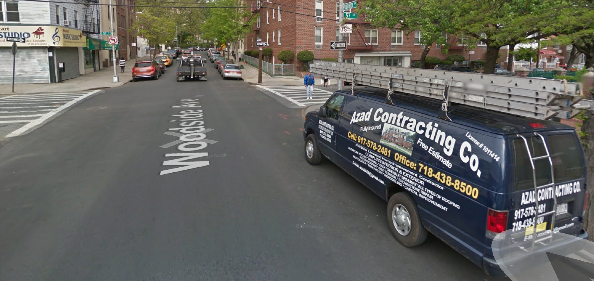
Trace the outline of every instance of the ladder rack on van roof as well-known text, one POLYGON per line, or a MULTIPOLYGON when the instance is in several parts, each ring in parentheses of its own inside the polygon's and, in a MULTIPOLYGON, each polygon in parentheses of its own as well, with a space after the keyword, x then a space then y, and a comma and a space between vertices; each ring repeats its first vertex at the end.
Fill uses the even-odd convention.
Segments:
POLYGON ((435 70, 382 66, 367 65, 321 61, 313 63, 309 68, 312 73, 323 76, 352 82, 352 86, 361 85, 387 89, 388 93, 397 92, 438 99, 443 101, 440 117, 447 120, 447 108, 450 102, 511 114, 539 119, 549 119, 555 117, 566 119, 572 118, 583 110, 594 110, 594 100, 584 100, 580 84, 559 80, 503 76, 489 74, 454 72, 435 70))

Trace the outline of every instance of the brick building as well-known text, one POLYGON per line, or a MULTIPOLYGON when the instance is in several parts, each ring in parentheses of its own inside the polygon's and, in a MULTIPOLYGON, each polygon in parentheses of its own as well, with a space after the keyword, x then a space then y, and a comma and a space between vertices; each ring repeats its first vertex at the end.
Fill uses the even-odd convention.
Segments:
MULTIPOLYGON (((253 33, 248 35, 246 39, 246 50, 257 50, 256 43, 257 39, 268 42, 273 51, 274 61, 278 61, 276 55, 282 50, 291 50, 296 54, 303 50, 309 50, 314 53, 315 59, 332 58, 338 58, 338 51, 330 49, 330 41, 338 41, 338 1, 302 0, 261 0, 252 2, 252 11, 258 19, 253 28, 253 33)), ((409 32, 396 29, 380 28, 375 30, 360 14, 358 19, 349 21, 353 26, 353 33, 344 35, 343 40, 347 42, 347 49, 343 53, 343 59, 347 62, 366 64, 399 66, 408 67, 412 62, 420 59, 424 46, 420 44, 420 32, 416 31, 409 32)), ((447 39, 450 44, 446 54, 441 46, 434 45, 428 55, 445 59, 448 55, 459 54, 468 59, 470 51, 470 60, 485 60, 486 45, 480 44, 473 49, 469 51, 465 39, 452 37, 447 39)), ((505 59, 505 55, 501 55, 501 60, 505 59)))
POLYGON ((135 59, 137 56, 136 35, 132 31, 133 22, 136 16, 135 7, 135 0, 117 0, 117 5, 115 9, 115 13, 116 15, 114 24, 117 24, 117 30, 115 26, 114 27, 116 30, 119 43, 119 56, 127 60, 131 59, 135 59))

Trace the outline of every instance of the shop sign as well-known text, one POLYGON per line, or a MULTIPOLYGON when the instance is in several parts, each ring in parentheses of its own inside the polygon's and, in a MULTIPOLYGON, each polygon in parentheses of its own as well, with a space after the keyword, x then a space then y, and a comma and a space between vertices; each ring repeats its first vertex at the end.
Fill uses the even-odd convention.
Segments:
POLYGON ((0 25, 0 47, 9 47, 13 44, 6 39, 10 37, 24 38, 25 42, 18 46, 20 47, 46 47, 50 46, 61 47, 86 47, 87 45, 86 38, 80 30, 67 28, 56 26, 14 26, 0 25))
MULTIPOLYGON (((101 40, 101 47, 102 49, 106 49, 110 50, 112 49, 112 45, 107 41, 105 40, 101 40)), ((114 47, 115 45, 115 50, 119 50, 119 44, 115 44, 114 47)))

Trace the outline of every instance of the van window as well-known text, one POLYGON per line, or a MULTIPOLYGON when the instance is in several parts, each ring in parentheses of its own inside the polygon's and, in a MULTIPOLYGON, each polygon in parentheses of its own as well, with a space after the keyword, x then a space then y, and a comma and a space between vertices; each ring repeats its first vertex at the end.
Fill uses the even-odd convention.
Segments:
MULTIPOLYGON (((560 135, 552 135, 547 137, 548 147, 550 151, 552 159, 556 183, 569 181, 581 178, 584 168, 579 145, 575 137, 570 134, 562 134, 560 135)), ((513 144, 515 164, 515 174, 514 178, 515 182, 515 190, 520 191, 534 188, 533 173, 525 143, 522 139, 514 139, 513 144)), ((540 186, 551 182, 550 163, 547 157, 534 161, 534 165, 536 174, 536 184, 540 186)), ((540 137, 535 136, 526 138, 529 146, 532 157, 545 156, 546 152, 544 145, 540 137)))
POLYGON ((344 98, 345 97, 341 95, 337 95, 327 102, 326 107, 326 113, 328 118, 330 118, 338 120, 341 111, 342 105, 344 98))

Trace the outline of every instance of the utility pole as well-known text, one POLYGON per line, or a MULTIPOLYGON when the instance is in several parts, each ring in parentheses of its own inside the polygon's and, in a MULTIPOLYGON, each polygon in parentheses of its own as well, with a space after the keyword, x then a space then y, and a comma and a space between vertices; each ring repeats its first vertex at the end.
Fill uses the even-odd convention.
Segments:
MULTIPOLYGON (((342 24, 344 15, 343 8, 343 0, 339 0, 339 22, 338 24, 340 29, 340 25, 342 24)), ((343 62, 343 52, 344 51, 340 50, 338 52, 338 61, 339 63, 343 62)), ((337 80, 338 86, 338 90, 342 90, 343 86, 343 83, 341 79, 339 79, 337 80)), ((343 41, 343 35, 340 31, 339 34, 339 41, 343 41)))
MULTIPOLYGON (((119 82, 119 78, 117 74, 116 65, 116 59, 115 48, 115 44, 112 44, 112 49, 113 67, 114 71, 113 82, 115 83, 119 82)), ((109 5, 109 13, 111 13, 110 21, 111 29, 111 36, 115 36, 113 25, 113 21, 114 17, 112 5, 112 0, 110 0, 109 5)))
POLYGON ((261 45, 259 48, 259 52, 258 69, 258 84, 261 84, 262 82, 262 51, 263 47, 261 45))
POLYGON ((178 32, 178 27, 176 24, 176 36, 175 34, 176 47, 179 47, 178 32))

